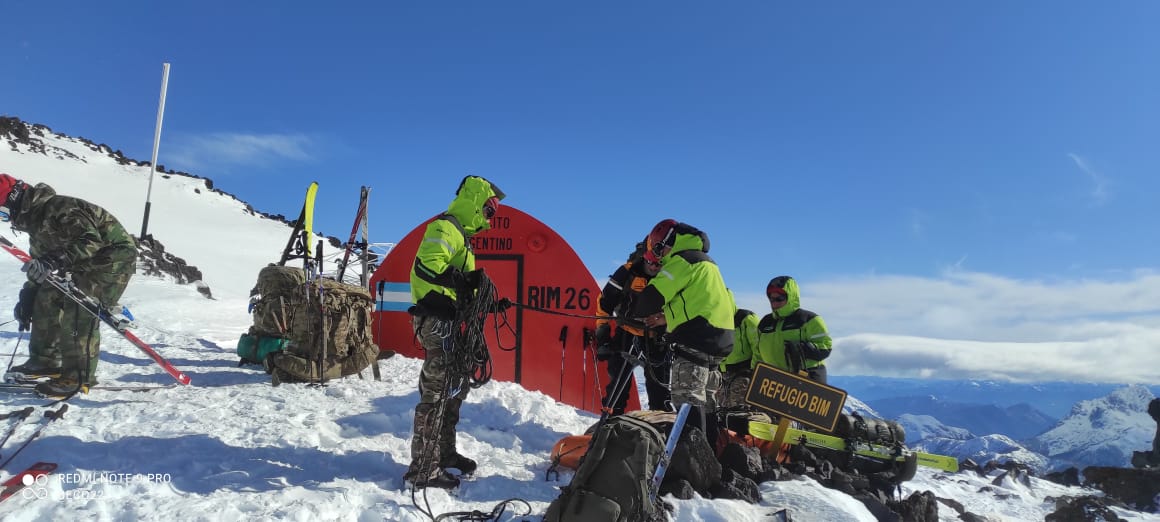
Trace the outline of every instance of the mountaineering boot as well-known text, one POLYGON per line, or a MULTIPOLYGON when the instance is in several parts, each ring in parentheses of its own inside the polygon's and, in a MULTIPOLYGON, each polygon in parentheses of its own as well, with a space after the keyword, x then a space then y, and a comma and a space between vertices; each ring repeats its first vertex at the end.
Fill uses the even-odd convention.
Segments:
POLYGON ((28 362, 12 367, 5 376, 6 380, 22 379, 25 380, 34 380, 46 378, 55 378, 61 376, 61 368, 59 364, 52 365, 48 365, 30 360, 28 362))
POLYGON ((460 480, 456 477, 441 469, 437 469, 433 472, 428 474, 426 478, 419 478, 419 473, 409 470, 404 476, 404 480, 412 485, 415 489, 421 489, 431 487, 450 490, 460 486, 460 480))
POLYGON ((477 463, 472 459, 455 452, 443 458, 439 466, 445 470, 453 468, 459 470, 461 475, 472 475, 477 468, 477 463))
POLYGON ((89 390, 89 384, 80 384, 78 380, 70 378, 54 378, 37 385, 34 389, 37 394, 47 398, 58 399, 63 399, 68 397, 75 393, 82 393, 87 394, 89 390))

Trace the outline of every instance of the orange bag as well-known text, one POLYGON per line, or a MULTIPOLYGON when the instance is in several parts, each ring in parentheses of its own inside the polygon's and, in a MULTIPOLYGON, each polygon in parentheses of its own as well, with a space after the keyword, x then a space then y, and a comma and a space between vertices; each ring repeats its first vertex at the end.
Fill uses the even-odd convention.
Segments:
POLYGON ((566 436, 556 443, 552 449, 550 457, 554 467, 559 466, 565 467, 571 469, 577 469, 581 458, 585 455, 590 444, 592 434, 566 436))

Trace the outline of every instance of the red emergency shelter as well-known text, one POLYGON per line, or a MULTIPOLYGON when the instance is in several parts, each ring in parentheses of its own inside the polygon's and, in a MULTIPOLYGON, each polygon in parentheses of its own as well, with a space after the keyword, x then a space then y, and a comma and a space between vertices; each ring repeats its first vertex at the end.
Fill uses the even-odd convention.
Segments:
MULTIPOLYGON (((598 414, 603 390, 609 379, 604 362, 596 362, 593 335, 600 288, 592 275, 572 248, 559 234, 527 213, 504 204, 491 221, 491 228, 468 239, 476 255, 477 267, 483 268, 497 287, 498 295, 524 305, 510 308, 505 314, 514 332, 502 326, 497 333, 490 316, 485 324, 494 379, 518 383, 528 390, 539 391, 569 405, 598 414)), ((424 352, 414 339, 408 309, 411 305, 409 276, 415 255, 427 225, 435 216, 413 229, 392 249, 372 276, 371 287, 376 304, 373 329, 375 342, 381 350, 391 350, 408 357, 424 357, 424 352)), ((640 405, 635 384, 630 382, 628 410, 639 409, 640 405)))

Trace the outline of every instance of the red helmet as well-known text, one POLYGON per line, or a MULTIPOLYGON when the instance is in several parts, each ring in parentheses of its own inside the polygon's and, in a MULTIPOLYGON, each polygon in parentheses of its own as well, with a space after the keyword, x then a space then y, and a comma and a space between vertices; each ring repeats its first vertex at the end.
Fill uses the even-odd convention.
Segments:
POLYGON ((669 219, 665 219, 658 223, 649 234, 646 240, 646 249, 644 255, 646 261, 653 264, 658 264, 665 248, 672 246, 675 240, 676 233, 675 229, 678 224, 677 220, 669 219))
POLYGON ((27 188, 27 184, 7 174, 0 174, 0 221, 7 222, 11 220, 13 210, 23 192, 27 188))

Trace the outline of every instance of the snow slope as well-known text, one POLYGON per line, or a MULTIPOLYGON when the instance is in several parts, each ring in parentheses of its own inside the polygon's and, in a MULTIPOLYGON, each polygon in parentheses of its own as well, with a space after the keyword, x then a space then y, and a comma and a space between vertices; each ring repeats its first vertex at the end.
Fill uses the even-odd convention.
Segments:
MULTIPOLYGON (((175 177, 156 181, 151 231, 176 254, 201 267, 219 299, 207 300, 192 287, 135 276, 124 299, 140 321, 139 335, 192 377, 192 386, 148 392, 95 391, 72 399, 67 417, 52 424, 0 473, 0 481, 38 461, 56 461, 61 467, 46 483, 28 489, 35 498, 18 495, 0 505, 0 520, 367 520, 422 521, 430 514, 474 510, 489 512, 504 499, 524 499, 536 521, 571 475, 563 472, 560 482, 544 480, 550 448, 561 437, 584 430, 596 417, 510 383, 491 382, 469 395, 458 431, 459 450, 479 460, 477 475, 452 493, 437 490, 411 495, 400 479, 407 464, 419 361, 397 356, 382 363, 383 382, 346 378, 321 389, 292 384, 273 388, 264 372, 236 367, 235 342, 250 324, 245 297, 259 268, 279 251, 288 231, 285 225, 249 215, 242 204, 221 195, 194 191, 196 182, 175 177), (171 215, 160 208, 181 209, 171 215)), ((675 521, 765 521, 773 511, 787 507, 796 521, 874 521, 859 501, 805 479, 760 485, 764 499, 759 505, 704 499, 673 501, 675 521)), ((77 151, 83 162, 0 148, 0 166, 17 176, 50 182, 63 194, 79 195, 109 207, 130 225, 141 209, 125 195, 145 186, 128 168, 77 151)), ((928 489, 992 520, 1040 520, 1055 507, 1050 498, 1091 493, 1032 479, 1031 487, 968 474, 933 473, 924 469, 902 488, 904 494, 928 489)), ((162 384, 170 381, 150 360, 111 331, 105 330, 98 375, 105 384, 162 384)), ((0 255, 0 310, 10 310, 23 279, 16 259, 0 255)), ((9 325, 0 331, 0 352, 23 361, 28 342, 9 325)), ((27 393, 0 394, 0 412, 46 403, 27 393)), ((30 434, 38 420, 21 425, 2 450, 6 458, 30 434)), ((1118 510, 1127 520, 1160 520, 1160 516, 1118 510)), ((940 505, 941 520, 958 520, 955 511, 940 505)), ((517 520, 521 505, 512 505, 502 520, 517 520)))

